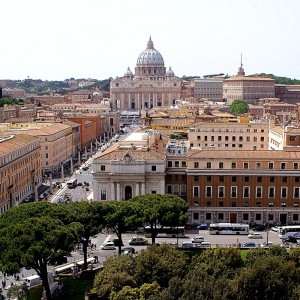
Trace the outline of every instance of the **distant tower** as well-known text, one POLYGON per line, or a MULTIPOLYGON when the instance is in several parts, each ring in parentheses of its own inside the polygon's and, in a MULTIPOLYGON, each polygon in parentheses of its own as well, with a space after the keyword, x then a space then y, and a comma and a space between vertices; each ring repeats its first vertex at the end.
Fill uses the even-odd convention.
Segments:
POLYGON ((245 72, 243 68, 242 57, 242 52, 241 55, 241 63, 239 68, 238 69, 237 75, 240 76, 245 76, 245 72))

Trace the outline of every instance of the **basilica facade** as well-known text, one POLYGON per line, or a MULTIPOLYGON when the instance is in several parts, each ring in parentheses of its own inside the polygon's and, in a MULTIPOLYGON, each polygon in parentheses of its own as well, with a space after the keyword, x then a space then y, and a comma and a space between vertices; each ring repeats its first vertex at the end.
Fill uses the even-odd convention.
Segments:
POLYGON ((123 77, 117 77, 111 81, 110 89, 112 105, 112 109, 129 110, 140 110, 146 108, 151 108, 159 106, 163 106, 168 107, 174 104, 176 100, 181 98, 181 79, 175 75, 171 68, 171 66, 167 71, 164 64, 164 60, 161 54, 154 47, 153 42, 150 37, 146 48, 138 57, 135 69, 135 73, 133 74, 129 67, 123 77))

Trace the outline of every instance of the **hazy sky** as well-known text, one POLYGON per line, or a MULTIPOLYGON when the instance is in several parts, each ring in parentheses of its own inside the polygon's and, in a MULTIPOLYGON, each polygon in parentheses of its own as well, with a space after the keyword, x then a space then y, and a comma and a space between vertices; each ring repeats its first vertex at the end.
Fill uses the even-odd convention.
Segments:
POLYGON ((54 80, 63 80, 71 77, 104 79, 123 75, 129 65, 133 72, 139 54, 145 49, 150 35, 154 43, 154 47, 162 54, 167 68, 171 66, 176 75, 203 75, 221 73, 235 74, 240 63, 240 53, 243 52, 243 61, 246 74, 251 74, 263 72, 300 79, 300 0, 147 0, 30 0, 5 0, 1 2, 0 12, 1 43, 0 52, 0 79, 24 79, 28 76, 33 79, 54 80))

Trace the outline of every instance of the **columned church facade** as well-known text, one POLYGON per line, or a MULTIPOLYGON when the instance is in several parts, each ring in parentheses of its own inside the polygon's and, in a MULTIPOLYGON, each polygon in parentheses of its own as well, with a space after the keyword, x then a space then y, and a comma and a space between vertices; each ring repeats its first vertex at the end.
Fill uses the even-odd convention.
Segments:
POLYGON ((112 106, 113 109, 128 110, 140 110, 146 108, 150 108, 162 106, 169 107, 175 103, 175 100, 181 99, 181 79, 175 75, 171 68, 171 67, 166 72, 166 68, 164 65, 164 60, 162 56, 154 47, 154 45, 150 37, 145 50, 138 57, 135 69, 135 74, 132 73, 129 67, 123 77, 118 77, 112 80, 110 87, 112 106))

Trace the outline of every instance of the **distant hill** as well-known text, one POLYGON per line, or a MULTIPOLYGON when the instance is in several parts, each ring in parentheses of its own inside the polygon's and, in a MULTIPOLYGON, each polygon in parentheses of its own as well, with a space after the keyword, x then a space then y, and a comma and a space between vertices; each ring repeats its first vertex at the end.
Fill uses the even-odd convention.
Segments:
POLYGON ((278 84, 297 85, 300 85, 300 80, 295 78, 293 79, 286 77, 277 76, 272 74, 260 73, 259 76, 265 76, 270 78, 275 79, 275 83, 278 84))

